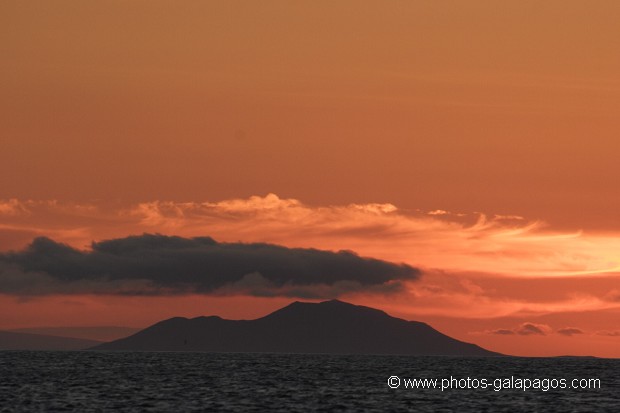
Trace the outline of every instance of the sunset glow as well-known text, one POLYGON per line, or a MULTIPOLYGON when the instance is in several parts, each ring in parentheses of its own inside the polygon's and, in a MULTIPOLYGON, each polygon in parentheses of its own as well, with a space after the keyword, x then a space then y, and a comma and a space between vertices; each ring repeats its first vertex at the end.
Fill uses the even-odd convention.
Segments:
POLYGON ((144 327, 168 317, 216 314, 231 319, 258 318, 294 300, 340 299, 382 309, 394 316, 426 322, 447 335, 496 351, 517 355, 585 355, 620 357, 620 58, 618 51, 620 2, 546 1, 391 2, 375 1, 125 1, 87 2, 75 0, 22 2, 10 0, 0 4, 0 113, 0 330, 26 327, 114 325, 144 327), (371 257, 386 272, 301 283, 299 274, 269 276, 254 272, 202 288, 164 284, 158 277, 113 280, 109 274, 82 274, 71 280, 53 274, 58 253, 33 270, 18 259, 36 259, 36 238, 86 262, 101 241, 151 242, 146 234, 184 238, 212 237, 218 248, 251 249, 247 244, 264 243, 279 245, 274 267, 289 265, 291 248, 311 249, 330 263, 342 259, 362 272, 371 257))

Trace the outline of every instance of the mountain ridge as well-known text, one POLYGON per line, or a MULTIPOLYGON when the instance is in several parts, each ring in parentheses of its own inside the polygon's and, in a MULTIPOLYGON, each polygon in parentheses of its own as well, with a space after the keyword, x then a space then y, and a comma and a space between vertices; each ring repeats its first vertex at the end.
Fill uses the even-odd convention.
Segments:
POLYGON ((0 350, 25 350, 48 351, 61 351, 84 350, 101 343, 101 341, 92 340, 69 337, 15 332, 2 330, 0 333, 0 350))
POLYGON ((82 339, 106 342, 129 336, 141 330, 141 328, 114 326, 41 326, 37 327, 17 328, 4 330, 10 332, 35 334, 61 337, 82 339))
POLYGON ((262 317, 252 320, 227 320, 217 316, 204 316, 193 318, 174 317, 157 323, 131 336, 96 346, 91 350, 126 351, 180 351, 306 353, 354 354, 446 355, 463 356, 501 356, 501 354, 484 349, 476 345, 454 339, 434 329, 428 324, 416 321, 410 321, 394 317, 379 309, 356 305, 337 300, 332 300, 319 303, 295 302, 262 317))

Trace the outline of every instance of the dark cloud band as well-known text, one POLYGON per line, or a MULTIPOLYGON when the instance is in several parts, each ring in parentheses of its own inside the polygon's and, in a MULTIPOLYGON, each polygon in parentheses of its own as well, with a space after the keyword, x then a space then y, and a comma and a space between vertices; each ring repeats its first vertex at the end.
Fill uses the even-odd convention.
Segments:
POLYGON ((39 295, 61 293, 76 293, 154 295, 193 293, 205 294, 238 293, 258 295, 317 296, 332 296, 358 290, 371 290, 388 292, 399 290, 403 281, 416 279, 420 274, 419 270, 408 265, 361 257, 350 251, 335 252, 313 249, 293 248, 261 243, 220 243, 208 237, 186 238, 171 236, 145 234, 93 243, 90 251, 82 251, 43 237, 35 239, 25 250, 0 254, 0 292, 23 295, 39 295))

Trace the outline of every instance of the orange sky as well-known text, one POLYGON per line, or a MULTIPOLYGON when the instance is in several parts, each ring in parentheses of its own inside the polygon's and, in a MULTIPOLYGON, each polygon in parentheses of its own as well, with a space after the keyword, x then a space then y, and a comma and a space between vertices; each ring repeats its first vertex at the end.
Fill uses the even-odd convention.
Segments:
MULTIPOLYGON (((106 1, 7 1, 0 6, 0 251, 22 248, 40 234, 85 249, 91 241, 149 232, 192 236, 209 235, 221 241, 268 241, 290 246, 356 250, 359 254, 420 266, 426 273, 399 297, 353 296, 342 298, 382 307, 395 315, 429 322, 449 334, 499 351, 536 355, 564 353, 620 356, 618 277, 620 262, 620 170, 617 166, 620 124, 620 4, 616 1, 353 1, 106 1), (523 323, 539 324, 544 335, 518 335, 523 323), (583 331, 570 337, 556 332, 569 327, 583 331)), ((142 326, 168 316, 214 313, 232 317, 255 317, 288 302, 289 298, 207 297, 130 298, 97 296, 52 296, 29 298, 2 295, 0 299, 0 327, 100 323, 142 326), (132 307, 130 318, 121 314, 132 307)))

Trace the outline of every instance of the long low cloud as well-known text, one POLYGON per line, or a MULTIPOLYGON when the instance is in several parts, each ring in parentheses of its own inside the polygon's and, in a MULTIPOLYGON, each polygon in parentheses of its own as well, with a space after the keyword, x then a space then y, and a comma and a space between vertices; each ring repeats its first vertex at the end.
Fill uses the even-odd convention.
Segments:
POLYGON ((0 293, 19 295, 34 295, 80 293, 140 295, 207 294, 246 294, 262 296, 274 296, 279 295, 312 298, 332 297, 356 291, 381 292, 387 293, 401 291, 403 282, 418 279, 420 271, 408 264, 398 264, 377 259, 361 257, 350 251, 335 252, 308 248, 291 248, 265 243, 220 243, 209 237, 186 238, 175 236, 145 234, 92 243, 90 250, 80 250, 45 237, 36 238, 28 247, 20 251, 0 253, 0 293))
MULTIPOLYGON (((361 255, 391 262, 402 262, 424 271, 424 278, 412 284, 404 278, 381 283, 363 284, 358 281, 343 280, 328 284, 304 284, 289 282, 281 285, 258 271, 253 271, 214 290, 208 294, 250 294, 255 296, 332 297, 354 300, 357 295, 376 292, 396 293, 385 297, 374 294, 372 302, 381 302, 382 308, 413 318, 421 314, 478 318, 490 318, 513 315, 527 318, 552 312, 613 311, 620 307, 614 282, 620 274, 620 238, 617 233, 563 232, 515 215, 488 215, 437 210, 405 210, 391 204, 359 204, 316 206, 271 195, 211 202, 173 202, 155 201, 138 204, 98 203, 74 203, 57 201, 17 200, 0 201, 0 251, 23 250, 37 237, 46 236, 80 251, 91 249, 91 240, 120 239, 131 234, 156 233, 192 238, 209 235, 221 242, 269 243, 294 248, 317 248, 330 251, 353 250, 361 255)), ((59 280, 43 271, 26 271, 14 264, 0 263, 3 279, 0 283, 0 291, 19 291, 28 282, 44 295, 50 291, 103 292, 134 294, 143 291, 153 294, 175 293, 191 288, 178 285, 172 288, 144 278, 114 279, 105 276, 71 281, 59 280)))
MULTIPOLYGON (((554 332, 552 328, 545 324, 539 324, 528 322, 526 322, 515 328, 511 329, 504 328, 488 331, 486 331, 487 334, 500 335, 511 335, 534 336, 545 336, 554 332)), ((585 334, 582 329, 574 327, 565 327, 555 330, 555 333, 567 337, 571 337, 577 335, 581 335, 585 334)))
POLYGON ((390 261, 405 262, 416 267, 457 272, 479 272, 525 278, 603 276, 616 277, 620 270, 620 261, 617 252, 620 248, 620 238, 614 233, 594 233, 555 231, 539 221, 531 221, 515 215, 492 215, 443 211, 402 210, 391 204, 356 204, 329 206, 311 206, 294 199, 284 199, 270 193, 264 197, 254 197, 213 202, 175 202, 155 201, 131 205, 101 204, 77 204, 52 201, 0 201, 0 249, 21 248, 37 236, 46 236, 79 248, 85 246, 93 239, 109 239, 147 232, 192 237, 208 234, 221 241, 267 242, 292 247, 312 247, 331 250, 352 249, 361 254, 390 261))

